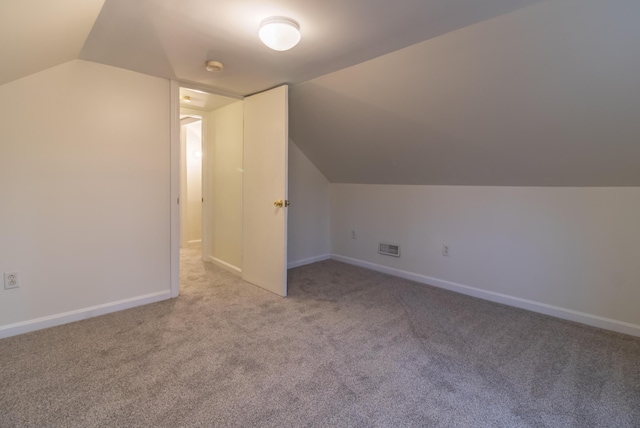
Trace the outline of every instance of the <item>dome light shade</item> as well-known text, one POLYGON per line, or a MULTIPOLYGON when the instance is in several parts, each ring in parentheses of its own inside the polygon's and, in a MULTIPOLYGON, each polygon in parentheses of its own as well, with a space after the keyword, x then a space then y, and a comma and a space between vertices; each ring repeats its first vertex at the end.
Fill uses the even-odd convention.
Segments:
POLYGON ((284 17, 271 17, 264 20, 261 24, 259 34, 260 39, 265 45, 274 50, 283 51, 291 49, 299 42, 301 37, 299 29, 299 24, 291 19, 284 17))

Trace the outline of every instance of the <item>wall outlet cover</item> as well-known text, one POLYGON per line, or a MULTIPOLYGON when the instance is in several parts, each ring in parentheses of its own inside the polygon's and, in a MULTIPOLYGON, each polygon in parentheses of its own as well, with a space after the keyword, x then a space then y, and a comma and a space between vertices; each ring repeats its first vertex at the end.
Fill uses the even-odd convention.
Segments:
POLYGON ((443 244, 442 247, 442 255, 445 256, 450 256, 450 249, 449 245, 445 244, 443 244))
POLYGON ((8 290, 9 289, 19 288, 19 282, 18 273, 16 272, 5 272, 4 275, 4 288, 8 290))

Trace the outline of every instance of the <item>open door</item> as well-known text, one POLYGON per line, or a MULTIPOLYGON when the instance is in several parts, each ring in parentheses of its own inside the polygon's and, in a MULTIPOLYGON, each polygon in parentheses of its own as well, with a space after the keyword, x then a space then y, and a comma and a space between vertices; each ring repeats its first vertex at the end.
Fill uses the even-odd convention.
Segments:
POLYGON ((243 244, 242 279, 282 296, 287 296, 287 201, 288 131, 288 86, 284 85, 274 89, 245 98, 244 103, 243 214, 243 244))

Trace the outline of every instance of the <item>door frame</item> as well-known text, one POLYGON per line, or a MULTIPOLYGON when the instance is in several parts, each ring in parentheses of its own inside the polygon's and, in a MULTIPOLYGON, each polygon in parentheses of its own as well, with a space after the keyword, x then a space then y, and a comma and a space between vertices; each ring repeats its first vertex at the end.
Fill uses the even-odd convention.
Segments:
MULTIPOLYGON (((201 196, 204 202, 200 204, 201 218, 201 253, 203 261, 208 261, 210 253, 209 230, 209 223, 205 221, 208 217, 206 201, 210 198, 208 186, 208 166, 205 160, 208 159, 208 148, 206 136, 206 125, 207 121, 206 112, 185 108, 180 108, 180 116, 183 116, 184 112, 196 121, 200 121, 201 141, 201 190, 202 188, 201 196)), ((180 123, 180 193, 185 202, 189 202, 188 183, 188 166, 187 131, 181 117, 180 123)), ((181 248, 186 248, 189 243, 187 236, 188 232, 186 228, 189 222, 183 222, 183 216, 187 216, 189 211, 187 204, 181 204, 179 208, 180 210, 180 242, 181 248)))
MULTIPOLYGON (((182 119, 180 119, 180 159, 179 157, 180 165, 180 194, 183 198, 183 202, 188 202, 187 185, 187 163, 185 157, 186 151, 186 133, 187 131, 185 127, 182 123, 182 119)), ((187 223, 185 219, 188 215, 187 213, 188 203, 179 204, 180 216, 180 248, 186 248, 188 244, 187 237, 188 237, 187 228, 187 223)))
MULTIPOLYGON (((180 121, 180 87, 194 90, 198 90, 244 101, 244 97, 222 91, 215 90, 194 84, 184 83, 174 80, 170 80, 170 211, 170 293, 171 297, 179 296, 180 276, 180 207, 179 203, 180 191, 180 171, 181 141, 180 134, 181 130, 180 121)), ((209 140, 205 138, 209 131, 206 115, 202 114, 202 134, 203 138, 202 153, 202 192, 204 199, 202 210, 203 219, 208 216, 211 208, 208 203, 210 192, 208 181, 208 166, 205 165, 209 155, 209 146, 204 142, 209 140)), ((203 237, 202 241, 203 251, 203 256, 209 257, 210 253, 210 242, 209 237, 203 234, 210 232, 207 226, 202 228, 203 237), (209 245, 205 251, 205 245, 209 245)))
POLYGON ((170 200, 170 285, 171 297, 178 297, 179 291, 180 221, 180 209, 179 205, 180 185, 180 121, 179 82, 172 80, 170 82, 170 200))

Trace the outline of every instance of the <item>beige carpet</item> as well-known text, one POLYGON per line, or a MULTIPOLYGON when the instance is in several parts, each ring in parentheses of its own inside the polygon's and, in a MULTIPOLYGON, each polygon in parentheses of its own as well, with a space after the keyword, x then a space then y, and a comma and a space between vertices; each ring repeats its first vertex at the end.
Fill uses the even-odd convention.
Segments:
POLYGON ((323 262, 290 270, 289 297, 284 300, 199 260, 194 249, 183 253, 182 292, 180 298, 0 341, 0 427, 132 427, 225 426, 298 427, 302 426, 375 427, 640 427, 640 340, 444 291, 332 261, 323 262))

